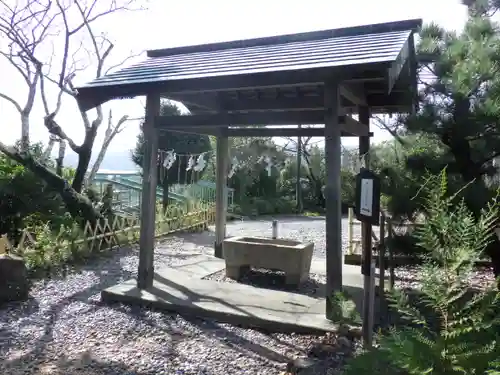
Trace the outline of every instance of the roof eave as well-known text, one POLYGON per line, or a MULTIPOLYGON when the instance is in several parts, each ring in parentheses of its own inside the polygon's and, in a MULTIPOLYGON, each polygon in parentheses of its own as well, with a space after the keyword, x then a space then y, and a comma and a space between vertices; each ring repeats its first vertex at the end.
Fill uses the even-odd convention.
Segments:
POLYGON ((336 37, 353 36, 375 33, 381 33, 395 31, 418 31, 422 26, 422 19, 408 19, 408 20, 389 22, 333 29, 308 32, 250 39, 246 39, 187 46, 176 47, 152 50, 147 51, 147 57, 162 57, 183 54, 224 50, 238 48, 244 48, 260 46, 266 46, 284 43, 302 42, 336 37))

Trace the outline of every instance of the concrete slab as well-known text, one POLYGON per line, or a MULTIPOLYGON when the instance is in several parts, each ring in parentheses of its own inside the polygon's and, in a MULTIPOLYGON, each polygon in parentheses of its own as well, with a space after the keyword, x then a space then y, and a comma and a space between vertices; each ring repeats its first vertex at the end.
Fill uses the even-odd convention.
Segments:
POLYGON ((181 271, 192 277, 200 279, 224 269, 225 267, 225 260, 208 255, 200 255, 181 264, 171 267, 179 271, 181 271))
POLYGON ((135 279, 103 290, 101 295, 103 302, 119 302, 144 306, 204 318, 210 318, 223 322, 242 326, 263 328, 278 331, 304 333, 334 331, 338 326, 324 318, 324 300, 299 294, 285 292, 259 288, 235 283, 225 283, 207 280, 202 280, 190 277, 184 272, 172 268, 168 268, 155 273, 153 287, 147 290, 141 290, 137 288, 135 279))
MULTIPOLYGON (((118 302, 139 305, 202 318, 210 318, 223 322, 242 326, 262 328, 277 331, 304 333, 335 331, 338 326, 325 318, 325 286, 321 285, 314 297, 290 292, 259 288, 244 284, 219 282, 200 279, 224 268, 224 261, 208 255, 202 255, 186 261, 184 264, 159 270, 155 275, 153 287, 147 290, 141 290, 136 287, 136 280, 130 280, 104 290, 101 294, 103 302, 118 302)), ((356 308, 361 315, 363 299, 363 280, 359 266, 345 265, 344 270, 344 290, 349 293, 356 305, 356 308)), ((322 274, 321 269, 325 262, 315 261, 311 272, 322 274)), ((376 304, 376 313, 378 316, 378 304, 376 304)))

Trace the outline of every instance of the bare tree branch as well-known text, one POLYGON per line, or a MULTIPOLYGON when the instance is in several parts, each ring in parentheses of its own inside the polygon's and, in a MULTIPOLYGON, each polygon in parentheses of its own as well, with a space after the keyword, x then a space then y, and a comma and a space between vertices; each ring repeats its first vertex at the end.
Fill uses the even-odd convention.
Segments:
POLYGON ((104 75, 106 75, 116 69, 121 67, 127 63, 130 60, 140 56, 145 52, 143 51, 139 53, 131 53, 126 57, 123 59, 118 63, 110 66, 105 70, 104 75))
POLYGON ((8 101, 15 106, 15 107, 19 113, 22 113, 23 110, 19 104, 14 99, 9 96, 5 94, 0 93, 0 98, 2 98, 8 101))
POLYGON ((56 141, 57 141, 57 137, 53 135, 50 135, 49 137, 49 141, 47 147, 44 151, 44 152, 42 156, 42 162, 44 162, 48 161, 50 157, 54 146, 56 141))
POLYGON ((393 138, 397 140, 401 145, 405 145, 406 143, 403 139, 398 133, 397 130, 394 129, 389 126, 385 120, 378 116, 372 116, 376 123, 376 126, 389 132, 393 138))
MULTIPOLYGON (((95 118, 91 119, 88 112, 79 112, 85 131, 83 141, 79 144, 70 138, 56 118, 61 109, 64 93, 76 99, 76 92, 73 85, 73 79, 82 70, 95 69, 93 76, 98 77, 119 66, 135 55, 128 56, 120 63, 108 67, 108 59, 115 45, 94 27, 94 21, 116 12, 133 10, 136 0, 112 0, 106 3, 95 0, 17 0, 16 6, 8 5, 6 0, 0 0, 0 37, 7 47, 0 52, 22 76, 28 87, 28 93, 25 106, 19 105, 19 101, 8 100, 15 105, 21 115, 23 145, 29 145, 29 119, 36 95, 40 94, 45 114, 44 124, 50 135, 48 153, 53 148, 55 142, 60 142, 61 154, 56 163, 59 171, 62 171, 62 161, 66 144, 78 154, 79 160, 72 186, 77 192, 81 191, 98 130, 103 121, 103 110, 101 106, 97 106, 95 118), (53 48, 60 45, 60 50, 55 52, 49 57, 43 56, 41 52, 42 46, 53 48), (48 83, 58 88, 57 95, 53 100, 49 96, 48 83), (82 40, 90 40, 86 47, 82 40)), ((114 131, 112 138, 120 131, 121 123, 114 131)))
POLYGON ((86 184, 90 183, 95 177, 103 161, 108 148, 115 136, 120 133, 124 129, 124 125, 130 118, 126 115, 122 116, 114 126, 113 121, 112 111, 110 109, 108 117, 108 125, 106 129, 104 140, 98 155, 92 167, 90 172, 87 177, 87 181, 86 184))

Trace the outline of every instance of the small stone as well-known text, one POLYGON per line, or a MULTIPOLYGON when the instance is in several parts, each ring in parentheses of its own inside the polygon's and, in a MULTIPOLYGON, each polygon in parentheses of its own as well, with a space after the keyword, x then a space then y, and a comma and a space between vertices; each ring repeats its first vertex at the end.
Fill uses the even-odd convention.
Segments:
POLYGON ((0 257, 0 303, 14 301, 27 300, 29 293, 29 283, 26 266, 24 260, 17 256, 10 254, 2 254, 0 257))

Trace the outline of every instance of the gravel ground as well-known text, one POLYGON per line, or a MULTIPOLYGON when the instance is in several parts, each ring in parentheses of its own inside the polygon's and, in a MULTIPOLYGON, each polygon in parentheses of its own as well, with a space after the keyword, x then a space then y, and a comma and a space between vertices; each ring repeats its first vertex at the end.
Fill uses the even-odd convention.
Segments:
MULTIPOLYGON (((14 303, 1 307, 0 315, 0 375, 35 374, 74 375, 99 374, 157 375, 164 374, 252 374, 268 375, 281 373, 290 360, 306 355, 314 338, 310 336, 271 334, 208 321, 194 320, 144 309, 127 307, 121 305, 107 306, 101 304, 99 294, 102 289, 136 276, 138 261, 137 249, 120 249, 75 270, 65 278, 56 278, 34 282, 30 300, 19 304, 14 303)), ((211 232, 171 236, 156 247, 155 266, 159 267, 176 264, 201 253, 212 253, 214 238, 211 232)), ((291 238, 301 238, 315 242, 318 255, 324 254, 324 221, 304 218, 297 223, 287 220, 281 221, 280 236, 291 238)), ((228 234, 265 235, 269 222, 247 223, 236 222, 228 225, 228 234)), ((343 361, 344 354, 331 354, 331 367, 343 361)))
MULTIPOLYGON (((106 306, 100 303, 100 290, 120 282, 135 277, 138 264, 138 254, 135 248, 115 251, 76 270, 66 277, 34 282, 30 300, 19 304, 10 304, 0 309, 0 375, 38 374, 73 375, 112 375, 181 374, 185 375, 254 374, 264 375, 281 374, 290 360, 311 354, 311 342, 328 342, 327 347, 336 349, 329 353, 329 369, 338 368, 352 349, 346 350, 345 340, 331 336, 319 338, 297 335, 271 334, 208 321, 190 319, 149 310, 118 305, 106 306)), ((155 253, 155 267, 161 267, 175 264, 202 253, 212 253, 214 238, 212 231, 199 234, 188 234, 169 237, 157 246, 155 253)), ((324 221, 317 218, 280 219, 279 237, 315 242, 315 257, 324 257, 324 221)), ((228 235, 271 235, 270 220, 228 223, 228 235)), ((398 276, 410 278, 413 272, 409 269, 398 271, 398 276)), ((347 219, 343 221, 344 242, 346 247, 347 219)), ((321 280, 313 281, 308 284, 313 290, 321 280)), ((325 370, 317 374, 335 373, 325 370)), ((355 227, 355 237, 360 230, 355 227)), ((259 279, 258 272, 253 278, 259 279)))
MULTIPOLYGON (((395 271, 395 287, 400 288, 413 288, 411 289, 419 288, 421 284, 421 278, 419 274, 416 266, 407 266, 403 267, 398 267, 395 271)), ((473 288, 482 289, 493 284, 495 282, 493 273, 492 269, 488 267, 476 269, 473 274, 469 281, 469 285, 473 288)))

